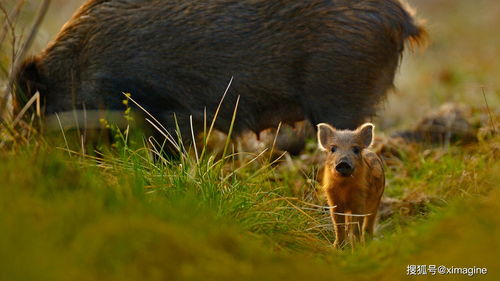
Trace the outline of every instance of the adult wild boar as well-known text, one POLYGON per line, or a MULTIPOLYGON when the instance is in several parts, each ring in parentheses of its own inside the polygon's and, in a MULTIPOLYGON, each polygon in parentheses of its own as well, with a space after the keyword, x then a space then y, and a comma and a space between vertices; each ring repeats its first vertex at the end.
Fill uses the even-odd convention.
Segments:
POLYGON ((208 121, 212 118, 231 77, 234 79, 217 118, 216 128, 226 132, 229 128, 236 101, 240 97, 235 126, 235 131, 250 130, 257 132, 270 127, 276 127, 280 121, 291 122, 307 119, 314 124, 325 122, 339 129, 354 129, 375 113, 377 105, 391 86, 405 43, 422 39, 424 31, 401 2, 397 0, 204 0, 90 0, 82 6, 43 52, 25 61, 18 80, 19 89, 28 97, 38 90, 44 102, 46 114, 85 109, 123 110, 123 92, 127 92, 171 131, 175 129, 174 112, 185 137, 190 138, 189 115, 193 116, 195 131, 202 129, 205 109, 208 121))

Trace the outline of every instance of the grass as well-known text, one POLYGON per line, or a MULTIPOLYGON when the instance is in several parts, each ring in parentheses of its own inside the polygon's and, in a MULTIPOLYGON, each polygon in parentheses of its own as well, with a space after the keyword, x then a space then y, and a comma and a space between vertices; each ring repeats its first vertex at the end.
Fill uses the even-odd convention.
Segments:
MULTIPOLYGON (((442 265, 460 267, 487 267, 489 274, 475 278, 500 281, 499 243, 500 207, 500 169, 499 160, 500 138, 497 133, 468 144, 455 143, 449 146, 405 145, 398 147, 399 158, 387 168, 387 184, 385 196, 394 200, 386 204, 375 239, 365 246, 341 251, 331 248, 334 236, 327 213, 316 205, 326 205, 316 189, 317 152, 313 145, 301 156, 273 161, 269 154, 233 154, 231 143, 224 143, 223 156, 215 157, 208 151, 187 152, 180 160, 153 160, 151 146, 139 131, 113 131, 117 136, 114 143, 83 146, 72 132, 44 134, 28 130, 38 119, 25 118, 13 128, 1 126, 0 138, 0 280, 236 280, 407 280, 406 265, 442 265)), ((471 5, 468 1, 458 1, 455 9, 449 10, 443 1, 424 1, 418 5, 420 14, 428 19, 433 42, 425 52, 407 57, 397 81, 400 93, 391 95, 384 110, 376 121, 380 135, 411 126, 428 109, 449 101, 468 104, 472 109, 469 118, 481 128, 497 121, 500 102, 496 82, 498 75, 498 38, 487 30, 497 22, 494 1, 483 0, 471 5), (494 121, 486 113, 481 87, 483 86, 494 121)), ((62 13, 44 27, 35 47, 43 47, 48 34, 68 13, 62 13)), ((10 53, 1 50, 0 58, 1 69, 8 69, 10 53)), ((450 275, 447 279, 464 280, 465 275, 450 275)), ((438 280, 444 276, 429 276, 438 280)))
MULTIPOLYGON (((440 264, 459 266, 480 266, 489 268, 488 280, 499 278, 497 258, 499 210, 498 195, 498 158, 489 153, 498 139, 467 148, 455 147, 444 153, 436 148, 441 157, 436 163, 431 153, 424 157, 418 149, 414 156, 421 160, 405 159, 403 168, 409 171, 406 177, 397 179, 398 172, 389 173, 387 195, 403 197, 409 192, 418 192, 441 199, 444 203, 424 202, 425 208, 418 208, 416 213, 407 213, 401 209, 388 219, 381 221, 383 227, 375 241, 353 251, 337 251, 330 246, 334 235, 330 228, 312 228, 328 222, 328 215, 320 210, 308 207, 285 182, 291 182, 274 169, 258 169, 264 163, 243 169, 233 177, 226 177, 230 170, 207 168, 209 158, 201 159, 198 165, 193 157, 183 163, 171 162, 164 166, 158 166, 136 150, 123 148, 110 151, 98 161, 80 156, 68 157, 65 151, 47 146, 19 149, 14 155, 4 151, 1 156, 0 223, 0 280, 202 280, 233 280, 235 276, 243 280, 275 280, 280 279, 303 280, 312 276, 342 280, 348 277, 355 280, 396 279, 404 278, 407 264, 440 264)), ((296 173, 287 177, 303 177, 296 173)), ((233 165, 230 160, 222 165, 233 165)))

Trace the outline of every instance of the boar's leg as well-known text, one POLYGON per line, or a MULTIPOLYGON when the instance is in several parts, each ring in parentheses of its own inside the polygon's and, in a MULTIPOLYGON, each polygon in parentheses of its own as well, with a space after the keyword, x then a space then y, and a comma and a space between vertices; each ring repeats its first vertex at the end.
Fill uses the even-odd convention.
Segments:
POLYGON ((339 129, 348 129, 353 130, 375 114, 377 105, 385 96, 386 92, 393 86, 394 73, 398 63, 397 53, 390 57, 379 58, 375 62, 367 62, 366 58, 354 56, 341 59, 336 55, 330 57, 326 54, 320 54, 309 62, 308 74, 305 78, 303 92, 301 99, 306 115, 314 125, 324 122, 332 125, 339 129), (336 61, 335 66, 331 67, 331 61, 336 61))
POLYGON ((365 121, 366 118, 372 115, 371 111, 366 110, 365 106, 359 101, 347 94, 340 93, 333 90, 325 91, 312 89, 314 94, 309 94, 304 103, 306 108, 305 111, 309 120, 315 125, 321 123, 328 123, 339 129, 347 129, 354 130, 365 121), (323 95, 323 101, 315 98, 323 95))

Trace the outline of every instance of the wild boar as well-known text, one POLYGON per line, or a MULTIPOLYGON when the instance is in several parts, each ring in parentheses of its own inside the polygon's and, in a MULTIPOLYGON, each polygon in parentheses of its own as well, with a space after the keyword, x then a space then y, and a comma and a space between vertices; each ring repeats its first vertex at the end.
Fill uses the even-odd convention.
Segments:
POLYGON ((376 107, 393 83, 394 75, 406 43, 422 41, 425 33, 404 4, 397 0, 340 0, 336 1, 314 0, 271 1, 267 0, 183 0, 88 0, 63 27, 53 42, 37 55, 26 59, 18 76, 19 99, 28 98, 37 91, 41 94, 46 114, 77 110, 123 110, 123 92, 128 93, 170 131, 174 131, 177 121, 184 138, 191 139, 190 116, 196 133, 203 129, 203 119, 211 120, 231 77, 235 77, 217 117, 215 128, 228 132, 238 96, 240 98, 234 128, 236 133, 247 130, 258 132, 264 129, 277 126, 279 122, 291 123, 307 119, 313 124, 325 122, 342 129, 354 129, 377 111, 376 107))

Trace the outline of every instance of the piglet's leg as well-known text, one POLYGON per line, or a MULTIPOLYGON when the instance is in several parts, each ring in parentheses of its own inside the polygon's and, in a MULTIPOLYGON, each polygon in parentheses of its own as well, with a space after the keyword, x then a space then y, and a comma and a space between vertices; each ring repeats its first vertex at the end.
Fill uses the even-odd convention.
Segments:
POLYGON ((365 218, 363 226, 363 240, 367 239, 371 239, 373 236, 375 223, 376 219, 376 215, 377 211, 376 210, 373 212, 365 218))
POLYGON ((332 208, 330 211, 334 227, 336 238, 334 243, 334 247, 338 248, 342 248, 344 245, 346 234, 346 223, 345 216, 341 215, 334 214, 334 212, 332 208))
POLYGON ((351 219, 352 221, 351 225, 354 241, 355 243, 361 241, 363 241, 362 236, 362 231, 364 222, 363 221, 364 217, 357 216, 353 216, 351 219))

